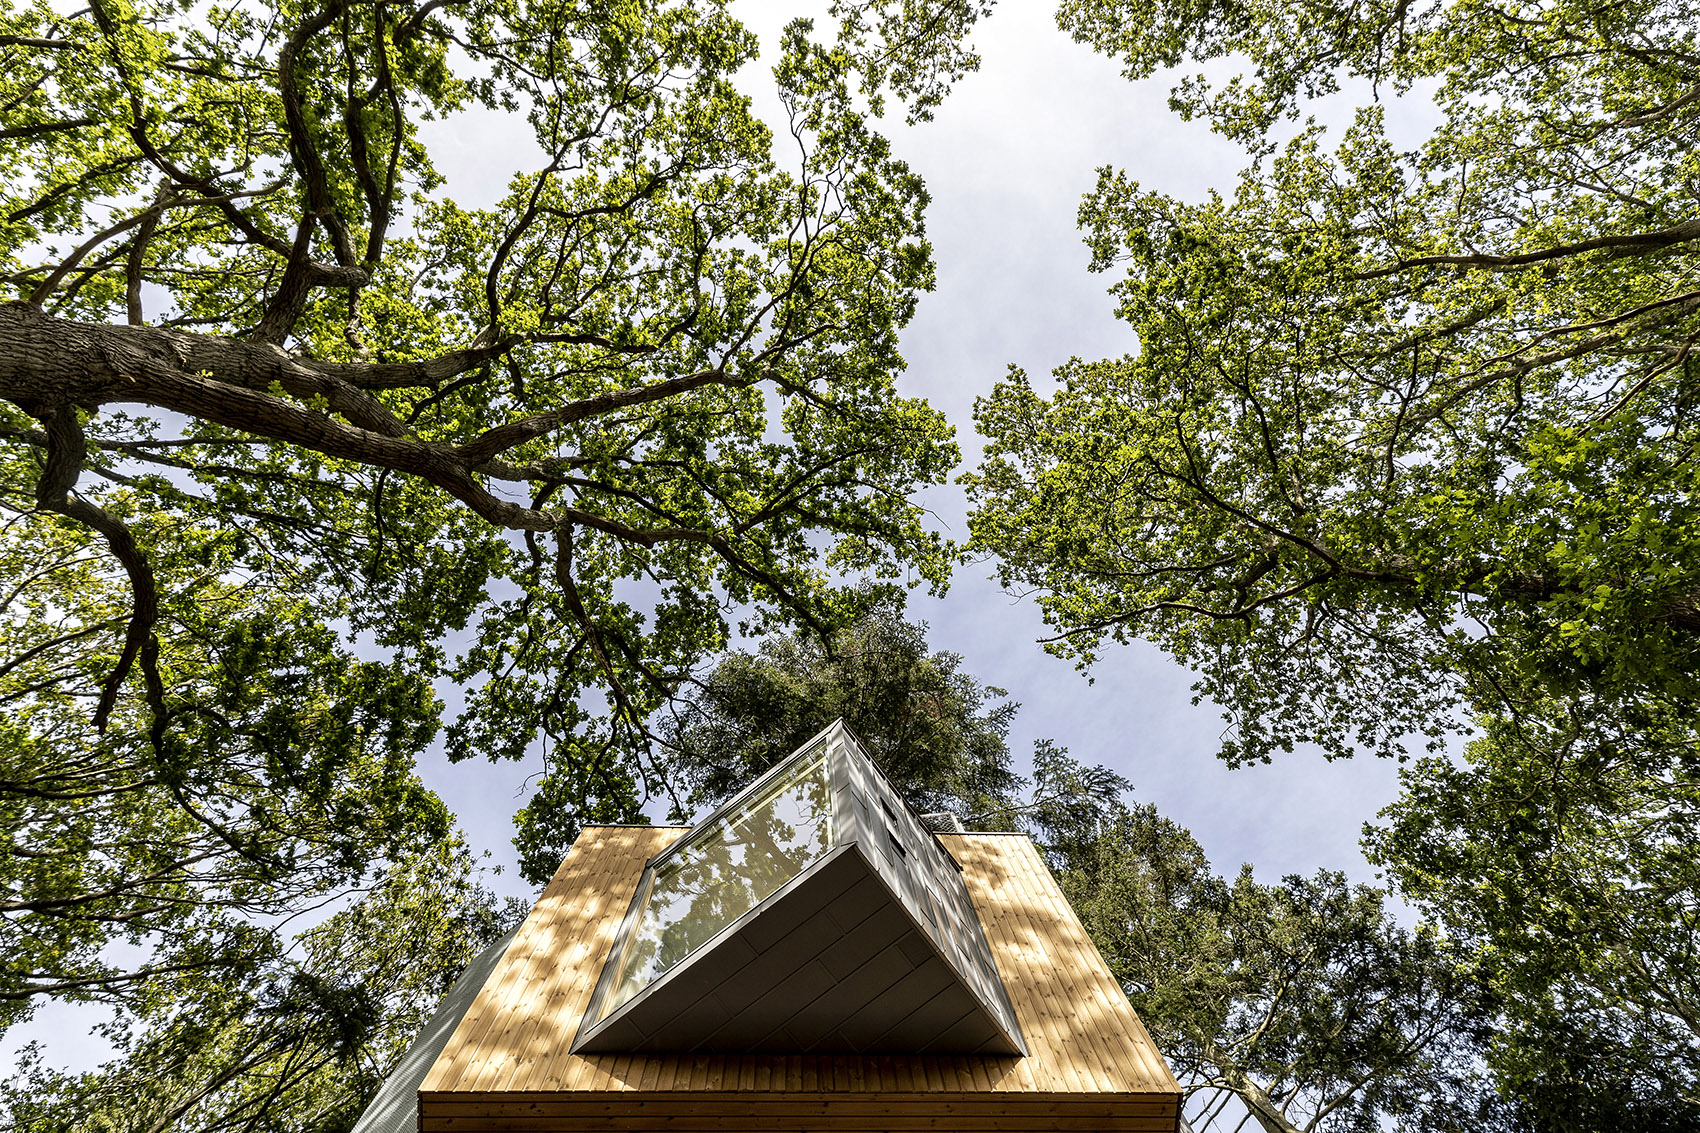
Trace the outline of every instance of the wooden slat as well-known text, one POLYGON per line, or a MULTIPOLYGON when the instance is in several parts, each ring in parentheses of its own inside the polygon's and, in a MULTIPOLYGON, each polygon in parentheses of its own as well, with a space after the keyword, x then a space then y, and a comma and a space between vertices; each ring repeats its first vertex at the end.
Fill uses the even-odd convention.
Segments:
POLYGON ((1102 1083, 1084 1080, 1077 1069, 1086 1045, 1068 1046, 1071 1036, 1061 1016, 1063 1005, 1057 989, 1067 973, 1056 969, 1069 958, 1053 954, 1043 930, 1052 927, 1035 924, 1025 904, 1034 898, 1019 869, 1020 858, 1018 853, 1005 856, 1004 866, 1011 871, 1011 878, 1001 895, 999 920, 1003 928, 1020 941, 1019 949, 1003 948, 1004 954, 1016 957, 1015 971, 1003 978, 1016 1006, 1017 1017, 1028 1040, 1030 1057, 1042 1050, 1043 1054, 1031 1066, 1046 1075, 1045 1088, 1078 1092, 1104 1088, 1102 1083), (1067 1057, 1055 1057, 1055 1052, 1066 1050, 1067 1057))
MULTIPOLYGON (((732 1091, 683 1098, 677 1093, 634 1100, 621 1093, 577 1097, 557 1092, 515 1096, 509 1093, 432 1095, 432 1111, 446 1116, 467 1116, 485 1112, 494 1116, 604 1116, 640 1112, 664 1116, 687 1116, 693 1113, 727 1115, 755 1111, 796 1116, 829 1114, 851 1116, 890 1114, 914 1103, 913 1094, 890 1092, 852 1097, 784 1094, 756 1098, 732 1091)), ((1127 1116, 1169 1116, 1175 1111, 1175 1098, 1159 1095, 1126 1095, 1113 1099, 1108 1107, 1103 1099, 1086 1099, 1065 1095, 1048 1095, 1040 1099, 997 1099, 959 1094, 934 1093, 927 1096, 933 1106, 960 1114, 988 1116, 1005 1113, 1021 1116, 1091 1116, 1112 1108, 1127 1116)))
POLYGON ((1168 1081, 1178 1088, 1167 1065, 1162 1059, 1142 1022, 1128 1004, 1123 992, 1098 954, 1076 912, 1056 886, 1034 847, 1028 844, 1029 871, 1043 875, 1033 877, 1031 885, 1048 890, 1045 900, 1057 925, 1066 927, 1076 941, 1076 948, 1090 949, 1098 963, 1073 966, 1067 969, 1072 980, 1082 987, 1078 1002, 1087 1006, 1089 1017, 1082 1030, 1093 1037, 1100 1061, 1112 1063, 1122 1052, 1112 1048, 1110 1040, 1118 1031, 1127 1037, 1131 1054, 1140 1061, 1139 1070, 1149 1081, 1168 1081))
POLYGON ((1037 884, 1035 866, 1042 866, 1030 843, 1023 843, 1017 852, 1005 855, 1018 879, 1014 888, 1021 896, 1011 903, 1011 912, 1037 946, 1026 953, 1029 969, 1016 978, 1013 985, 1041 998, 1031 1012, 1057 1049, 1067 1044, 1071 1057, 1051 1060, 1051 1065, 1063 1073, 1065 1088, 1080 1092, 1117 1089, 1116 1076, 1098 1055, 1104 1036, 1097 1028, 1082 1026, 1078 1012, 1081 996, 1074 977, 1081 964, 1079 942, 1063 931, 1044 899, 1044 889, 1037 884))
MULTIPOLYGON (((747 1113, 715 1118, 702 1114, 688 1118, 650 1118, 641 1114, 611 1118, 582 1118, 573 1120, 573 1130, 622 1130, 677 1131, 681 1133, 796 1133, 799 1128, 848 1133, 896 1133, 913 1130, 954 1130, 960 1133, 1105 1133, 1116 1129, 1134 1133, 1175 1133, 1175 1118, 1120 1118, 1111 1114, 1081 1118, 1012 1118, 1003 1115, 984 1118, 955 1118, 949 1114, 896 1114, 880 1118, 812 1119, 747 1113), (808 1121, 808 1126, 799 1126, 799 1121, 808 1121)), ((561 1118, 442 1118, 429 1113, 420 1123, 423 1133, 450 1133, 463 1130, 469 1133, 521 1133, 561 1133, 561 1118)))
POLYGON ((1050 1039, 1039 1027, 1031 1005, 1032 989, 1018 995, 1019 983, 1027 978, 1027 966, 1022 959, 1025 949, 1020 928, 1015 924, 1006 895, 1013 891, 997 854, 987 857, 987 849, 1008 850, 1000 841, 989 847, 978 841, 965 842, 945 843, 964 870, 962 875, 986 934, 999 975, 1008 992, 1030 1054, 1022 1059, 979 1060, 993 1091, 1032 1093, 1049 1087, 1039 1080, 1046 1067, 1045 1053, 1051 1049, 1050 1039))
MULTIPOLYGON (((680 1133, 795 1133, 803 1128, 824 1133, 896 1133, 913 1130, 952 1130, 962 1133, 1102 1133, 1124 1130, 1128 1133, 1175 1133, 1175 1118, 1120 1118, 1111 1114, 1081 1118, 955 1118, 949 1114, 898 1114, 881 1118, 813 1119, 748 1113, 716 1118, 704 1114, 690 1118, 650 1118, 641 1114, 619 1118, 586 1118, 573 1120, 572 1130, 617 1130, 676 1131, 680 1133)), ((561 1118, 442 1118, 428 1114, 419 1122, 422 1133, 521 1133, 562 1133, 561 1118)))
POLYGON ((661 1096, 635 1100, 619 1095, 573 1098, 557 1093, 527 1095, 525 1101, 502 1095, 461 1096, 463 1100, 432 1105, 422 1125, 425 1130, 574 1130, 782 1131, 798 1129, 860 1131, 978 1130, 984 1133, 1054 1131, 1131 1130, 1140 1133, 1173 1133, 1178 1100, 1169 1096, 1082 1099, 1068 1096, 1021 1099, 996 1099, 957 1093, 864 1095, 856 1098, 815 1095, 772 1095, 752 1098, 749 1094, 716 1092, 689 1099, 661 1096))
MULTIPOLYGON (((552 901, 551 926, 561 936, 553 942, 556 962, 549 970, 549 980, 536 1010, 528 1013, 522 1042, 540 1055, 529 1060, 524 1073, 516 1073, 507 1084, 509 1089, 537 1089, 546 1086, 561 1087, 562 1062, 552 1056, 560 1037, 551 1024, 559 1019, 581 1018, 594 987, 595 975, 586 980, 585 973, 594 967, 599 973, 599 959, 606 955, 612 935, 629 902, 629 893, 623 903, 617 888, 596 894, 594 909, 588 897, 552 901)), ((628 849, 595 875, 610 886, 618 886, 632 852, 628 849)), ((647 847, 647 840, 636 840, 640 852, 647 847)))
MULTIPOLYGON (((993 1105, 985 1119, 1025 1118, 1009 1108, 1029 1101, 1054 1106, 1064 1098, 1088 1100, 1092 1113, 1049 1112, 1090 1121, 1153 1121, 1172 1132, 1177 1111, 1122 1113, 1127 1104, 1178 1099, 1178 1085, 1032 845, 1024 835, 943 835, 958 861, 1029 1049, 1029 1057, 796 1055, 572 1055, 568 1050, 646 861, 684 833, 681 828, 591 828, 585 829, 421 1086, 422 1118, 455 1122, 425 1128, 474 1128, 461 1104, 577 1097, 666 1120, 653 1128, 695 1128, 678 1122, 719 1117, 699 1107, 711 1097, 737 1097, 746 1117, 770 1101, 799 1095, 833 1104, 832 1114, 855 1119, 859 1111, 841 1107, 867 1098, 907 1113, 926 1114, 926 1100, 979 1098, 993 1105), (698 1109, 670 1114, 643 1108, 670 1096, 698 1109)), ((975 1115, 959 1110, 926 1118, 947 1123, 883 1128, 969 1128, 949 1123, 975 1115)), ((596 1121, 615 1121, 615 1112, 598 1109, 596 1121)), ((762 1110, 772 1120, 783 1121, 786 1112, 762 1110)), ((530 1120, 532 1115, 516 1113, 501 1120, 530 1120)), ((1102 1123, 1095 1128, 1136 1128, 1102 1123)))

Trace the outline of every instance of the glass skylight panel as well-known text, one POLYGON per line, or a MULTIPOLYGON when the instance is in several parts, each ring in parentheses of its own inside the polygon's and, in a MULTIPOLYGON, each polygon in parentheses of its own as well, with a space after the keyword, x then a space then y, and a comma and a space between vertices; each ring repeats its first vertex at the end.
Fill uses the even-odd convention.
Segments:
POLYGON ((617 988, 602 1014, 609 1015, 825 854, 834 844, 831 795, 826 770, 826 746, 753 799, 679 845, 654 867, 643 907, 622 959, 617 988))
POLYGON ((1025 1054, 1021 1033, 957 863, 879 770, 840 720, 762 776, 645 865, 572 1047, 586 1054, 677 1051, 1025 1054))

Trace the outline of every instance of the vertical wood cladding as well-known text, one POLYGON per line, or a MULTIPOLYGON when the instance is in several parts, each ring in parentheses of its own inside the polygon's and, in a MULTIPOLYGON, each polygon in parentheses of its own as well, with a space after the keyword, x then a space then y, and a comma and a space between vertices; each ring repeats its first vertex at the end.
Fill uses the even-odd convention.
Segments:
POLYGON ((589 827, 584 831, 420 1087, 420 1122, 424 1130, 1040 1130, 1134 1130, 1169 1133, 1177 1128, 1179 1087, 1029 840, 1023 835, 970 834, 938 836, 957 864, 1028 1047, 1028 1056, 571 1054, 569 1046, 645 862, 684 833, 678 828, 589 827))

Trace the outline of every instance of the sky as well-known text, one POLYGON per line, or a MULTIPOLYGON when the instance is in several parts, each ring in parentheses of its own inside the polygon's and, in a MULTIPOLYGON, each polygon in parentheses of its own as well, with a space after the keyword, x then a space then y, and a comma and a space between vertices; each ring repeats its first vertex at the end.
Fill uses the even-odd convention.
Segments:
MULTIPOLYGON (((1129 83, 1115 64, 1057 30, 1050 3, 1004 2, 974 34, 983 66, 959 83, 930 122, 907 128, 895 112, 882 123, 898 155, 923 175, 933 199, 926 218, 939 281, 900 340, 908 366, 900 392, 924 397, 955 425, 968 468, 982 443, 973 431, 972 406, 1014 364, 1028 371, 1042 390, 1052 369, 1074 356, 1097 359, 1131 353, 1138 345, 1106 294, 1114 274, 1092 275, 1076 221, 1077 207, 1105 164, 1125 169, 1145 187, 1189 199, 1234 190, 1244 151, 1168 110, 1168 77, 1129 83)), ((1035 644, 1047 632, 1033 604, 1002 593, 987 563, 963 566, 942 600, 913 593, 910 618, 929 622, 931 646, 962 654, 964 671, 1011 694, 1023 706, 1012 730, 1011 749, 1023 761, 1037 738, 1051 738, 1083 763, 1107 765, 1133 782, 1136 798, 1192 830, 1219 871, 1230 874, 1249 861, 1264 881, 1327 867, 1368 883, 1376 878, 1357 847, 1362 825, 1397 794, 1397 765, 1368 759, 1335 762, 1301 751, 1270 765, 1230 770, 1216 758, 1224 722, 1215 706, 1191 704, 1192 675, 1149 646, 1110 647, 1089 678, 1035 644)), ((532 143, 525 122, 484 115, 443 122, 428 138, 452 196, 467 206, 493 203, 532 143)), ((525 778, 540 768, 435 762, 424 768, 427 781, 455 806, 471 841, 512 877, 511 816, 523 801, 525 778)), ((959 487, 931 491, 924 500, 947 537, 966 540, 966 502, 959 487)), ((768 46, 798 5, 766 2, 733 6, 768 46)), ((758 110, 775 107, 765 64, 746 73, 758 110)), ((1348 99, 1320 109, 1325 118, 1349 113, 1348 99)))
MULTIPOLYGON (((982 68, 961 81, 930 123, 906 128, 898 117, 883 123, 899 155, 923 176, 933 199, 927 218, 939 280, 900 341, 910 367, 899 384, 904 395, 923 396, 955 424, 968 467, 978 452, 971 407, 1014 363, 1038 382, 1067 359, 1119 356, 1137 349, 1132 332, 1113 317, 1109 275, 1093 275, 1075 221, 1077 206, 1105 164, 1125 169, 1145 187, 1189 199, 1233 188, 1244 153, 1168 110, 1166 77, 1130 84, 1114 64, 1056 30, 1050 4, 1007 0, 976 33, 982 68)), ((1397 796, 1397 765, 1366 759, 1329 763, 1303 750, 1267 766, 1230 770, 1215 757, 1224 723, 1216 707, 1191 704, 1192 676, 1149 645, 1110 646, 1089 679, 1035 644, 1046 631, 1033 604, 1001 592, 986 563, 962 566, 942 600, 914 593, 909 616, 930 623, 930 644, 962 655, 964 672, 1007 691, 1023 705, 1012 729, 1011 749, 1022 763, 1038 738, 1050 738, 1085 764, 1105 764, 1133 782, 1135 796, 1191 830, 1220 872, 1230 875, 1248 861, 1263 881, 1334 868, 1361 882, 1376 880, 1358 845, 1362 825, 1397 796)), ((452 765, 435 755, 422 766, 423 777, 456 811, 470 843, 503 869, 494 886, 503 895, 532 895, 517 873, 511 821, 538 766, 474 762, 452 765)), ((428 124, 422 132, 448 182, 446 193, 468 207, 489 205, 535 152, 524 120, 479 112, 428 124)), ((0 1043, 0 1065, 27 1039, 47 1042, 52 1063, 67 1069, 93 1068, 107 1048, 87 1031, 104 1016, 96 1009, 50 1005, 0 1043)), ((966 540, 965 499, 953 485, 930 492, 923 500, 948 538, 966 540)), ((797 5, 746 0, 735 9, 769 44, 797 5)), ((749 94, 773 106, 765 69, 749 72, 749 94)), ((1409 111, 1413 131, 1422 128, 1422 106, 1409 111)), ((1349 98, 1322 112, 1340 117, 1349 98)))

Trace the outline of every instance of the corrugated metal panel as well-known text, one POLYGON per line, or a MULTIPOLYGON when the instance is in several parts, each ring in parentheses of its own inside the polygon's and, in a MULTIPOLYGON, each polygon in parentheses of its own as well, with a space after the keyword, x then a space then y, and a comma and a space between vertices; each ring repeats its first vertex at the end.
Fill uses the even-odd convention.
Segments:
MULTIPOLYGON (((855 836, 888 885, 898 893, 924 933, 989 1012, 1017 1051, 1024 1048, 1024 1037, 1007 992, 1001 982, 983 930, 961 875, 961 868, 939 836, 930 829, 865 754, 845 752, 843 765, 846 781, 842 789, 854 800, 855 836)), ((856 743, 844 728, 846 747, 856 743)))

